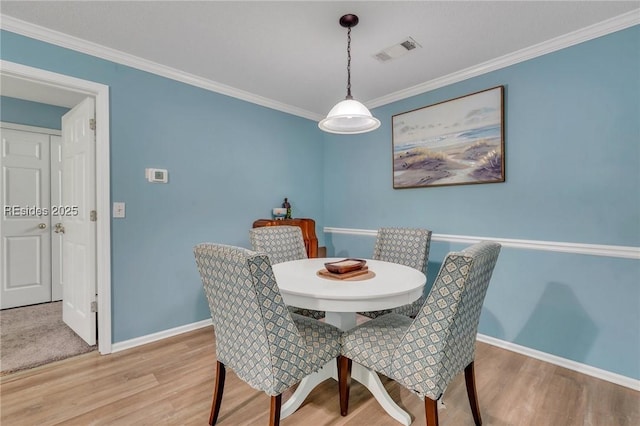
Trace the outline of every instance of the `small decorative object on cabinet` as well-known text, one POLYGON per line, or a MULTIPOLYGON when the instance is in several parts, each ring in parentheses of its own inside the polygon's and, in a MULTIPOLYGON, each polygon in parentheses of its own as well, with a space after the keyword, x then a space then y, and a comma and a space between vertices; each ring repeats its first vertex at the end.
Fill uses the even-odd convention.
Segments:
POLYGON ((287 209, 285 208, 273 208, 272 214, 273 214, 274 219, 279 220, 281 220, 285 218, 287 211, 287 209))
POLYGON ((292 209, 291 205, 288 200, 288 198, 284 198, 284 201, 282 205, 282 208, 286 209, 286 212, 285 219, 292 219, 292 209))
POLYGON ((261 219, 254 221, 252 227, 254 228, 266 226, 281 226, 285 225, 292 226, 297 226, 301 228, 307 254, 308 258, 314 258, 318 257, 318 242, 315 231, 315 220, 308 218, 302 218, 290 219, 284 218, 286 219, 261 219))

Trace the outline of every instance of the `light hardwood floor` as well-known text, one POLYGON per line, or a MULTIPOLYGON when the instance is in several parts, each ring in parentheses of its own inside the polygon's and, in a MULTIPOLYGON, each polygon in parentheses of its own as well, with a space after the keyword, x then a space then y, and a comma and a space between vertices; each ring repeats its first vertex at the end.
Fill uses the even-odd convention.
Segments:
MULTIPOLYGON (((0 378, 0 424, 5 425, 91 425, 95 424, 130 425, 146 424, 163 425, 207 425, 214 382, 215 357, 213 328, 208 327, 157 342, 106 356, 90 353, 31 370, 16 373, 0 378)), ((635 391, 482 343, 478 343, 475 365, 480 408, 485 425, 550 425, 557 426, 580 425, 604 426, 619 425, 640 425, 640 393, 635 391)), ((385 413, 369 393, 358 383, 352 383, 349 416, 340 417, 336 382, 328 380, 315 389, 297 412, 282 421, 281 425, 364 425, 368 426, 399 425, 385 413)), ((263 393, 252 389, 227 369, 226 385, 218 425, 241 425, 268 424, 269 398, 263 393)), ((462 373, 451 384, 444 396, 446 408, 440 410, 440 425, 445 426, 472 425, 473 421, 464 386, 464 378, 462 373)), ((412 415, 414 425, 424 425, 424 405, 417 397, 395 383, 383 378, 383 382, 393 398, 412 415)))

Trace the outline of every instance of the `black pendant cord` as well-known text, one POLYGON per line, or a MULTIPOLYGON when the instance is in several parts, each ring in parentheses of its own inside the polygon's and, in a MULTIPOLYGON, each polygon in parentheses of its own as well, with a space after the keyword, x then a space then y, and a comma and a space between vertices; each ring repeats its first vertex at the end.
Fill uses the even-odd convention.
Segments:
POLYGON ((348 35, 347 56, 347 72, 348 76, 347 83, 347 94, 346 99, 352 99, 351 90, 350 72, 351 60, 351 46, 350 48, 351 40, 351 27, 349 27, 348 30, 348 35))

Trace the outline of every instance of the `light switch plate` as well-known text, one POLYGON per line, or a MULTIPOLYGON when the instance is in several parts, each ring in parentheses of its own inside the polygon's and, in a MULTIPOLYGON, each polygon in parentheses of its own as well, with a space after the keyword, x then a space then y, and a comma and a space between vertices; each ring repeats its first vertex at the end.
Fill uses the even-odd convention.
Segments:
POLYGON ((113 218, 124 218, 125 216, 125 203, 123 202, 114 202, 113 205, 113 215, 112 213, 113 218))

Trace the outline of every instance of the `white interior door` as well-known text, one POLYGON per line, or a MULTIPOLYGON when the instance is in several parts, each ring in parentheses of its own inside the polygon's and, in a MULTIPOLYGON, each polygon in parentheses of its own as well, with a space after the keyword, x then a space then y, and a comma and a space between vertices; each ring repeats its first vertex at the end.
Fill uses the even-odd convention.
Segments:
POLYGON ((49 214, 50 200, 49 177, 50 172, 49 135, 1 128, 1 153, 0 157, 2 198, 3 212, 0 221, 0 265, 1 299, 0 304, 2 309, 51 301, 50 219, 49 214))
POLYGON ((62 236, 64 235, 60 229, 56 229, 55 225, 62 222, 62 215, 64 209, 60 209, 59 206, 64 206, 62 198, 62 136, 50 135, 50 185, 51 191, 50 193, 51 205, 56 207, 55 211, 50 212, 51 228, 50 234, 51 238, 51 301, 59 301, 63 299, 63 241, 62 236))
POLYGON ((96 208, 95 185, 95 134, 91 124, 95 115, 95 102, 93 98, 87 98, 62 117, 62 198, 60 220, 58 230, 62 232, 63 258, 62 274, 63 288, 63 321, 90 345, 96 344, 96 313, 92 311, 92 304, 96 299, 96 221, 95 214, 96 208))

